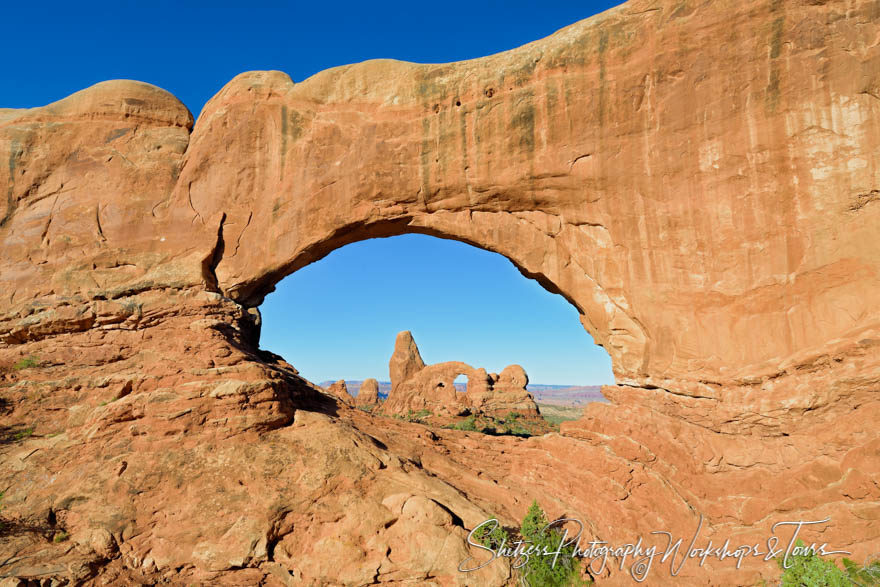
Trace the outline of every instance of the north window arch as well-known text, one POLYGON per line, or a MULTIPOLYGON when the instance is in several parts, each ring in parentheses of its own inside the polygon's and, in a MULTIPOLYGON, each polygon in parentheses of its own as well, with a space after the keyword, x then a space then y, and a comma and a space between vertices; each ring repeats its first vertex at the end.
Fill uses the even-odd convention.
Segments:
POLYGON ((263 322, 260 347, 280 354, 297 367, 303 376, 318 384, 338 379, 361 380, 371 377, 384 381, 388 379, 387 366, 397 331, 413 330, 427 362, 461 361, 496 372, 513 363, 523 364, 535 384, 613 384, 610 356, 581 327, 578 310, 564 297, 547 292, 538 282, 525 278, 507 258, 467 243, 417 233, 355 240, 296 270, 282 280, 260 306, 263 322))

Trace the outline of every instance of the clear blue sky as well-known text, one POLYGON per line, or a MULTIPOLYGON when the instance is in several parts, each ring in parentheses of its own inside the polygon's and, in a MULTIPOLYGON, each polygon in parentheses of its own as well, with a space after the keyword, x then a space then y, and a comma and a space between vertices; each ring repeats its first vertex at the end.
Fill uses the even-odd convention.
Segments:
MULTIPOLYGON (((173 92, 197 115, 206 101, 237 73, 250 70, 282 69, 297 82, 328 67, 377 58, 392 58, 418 62, 444 62, 474 58, 517 47, 620 3, 612 0, 575 2, 539 2, 513 1, 451 3, 407 2, 221 2, 116 0, 103 2, 11 2, 3 7, 5 58, 0 84, 0 107, 30 107, 49 103, 102 80, 124 78, 149 82, 173 92)), ((611 383, 609 357, 583 330, 571 305, 522 276, 505 258, 456 242, 415 235, 355 243, 286 278, 262 306, 264 321, 263 347, 281 353, 311 380, 387 378, 387 364, 397 330, 412 329, 426 361, 461 360, 492 371, 514 362, 524 365, 533 383, 611 383)))
POLYGON ((422 235, 406 235, 351 244, 283 279, 261 306, 264 326, 260 345, 286 357, 310 380, 388 378, 388 363, 398 331, 411 330, 426 363, 457 360, 498 373, 509 364, 522 364, 534 384, 596 384, 613 382, 608 354, 593 342, 580 324, 577 311, 563 297, 547 292, 536 281, 525 278, 505 257, 460 242, 422 235))

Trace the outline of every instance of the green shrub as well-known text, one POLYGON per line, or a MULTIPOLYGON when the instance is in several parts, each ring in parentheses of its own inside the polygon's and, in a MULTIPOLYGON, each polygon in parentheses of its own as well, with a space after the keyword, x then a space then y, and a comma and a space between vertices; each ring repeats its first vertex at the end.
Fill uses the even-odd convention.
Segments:
POLYGON ((13 370, 20 370, 37 367, 39 366, 39 361, 37 357, 33 356, 28 356, 30 357, 20 359, 18 362, 13 365, 13 370))
POLYGON ((63 532, 56 533, 53 538, 53 542, 56 543, 60 543, 65 541, 68 540, 69 536, 67 532, 61 531, 63 532))
POLYGON ((859 586, 876 586, 880 585, 880 561, 875 561, 865 566, 860 566, 853 561, 847 558, 843 558, 842 562, 848 576, 852 582, 859 586))
POLYGON ((481 544, 496 551, 509 541, 509 536, 497 519, 494 520, 498 522, 490 531, 489 524, 485 524, 479 527, 474 533, 473 537, 481 544))
POLYGON ((520 570, 525 583, 532 587, 558 587, 587 584, 580 578, 580 560, 572 556, 575 548, 571 546, 559 549, 563 537, 561 532, 554 528, 548 528, 548 521, 545 514, 537 502, 533 501, 522 523, 520 530, 521 537, 540 549, 540 551, 554 552, 559 550, 559 557, 536 555, 530 556, 527 562, 520 570))
POLYGON ((463 420, 455 423, 450 426, 453 430, 454 429, 465 431, 477 431, 476 423, 476 419, 474 415, 471 415, 463 420))
POLYGON ((508 434, 516 436, 525 437, 529 437, 532 435, 531 431, 521 424, 515 420, 511 421, 506 421, 506 430, 501 432, 508 434))
POLYGON ((424 418, 432 415, 431 410, 423 409, 416 411, 409 409, 406 415, 397 417, 408 422, 421 423, 424 418))
POLYGON ((533 547, 537 553, 543 552, 554 553, 559 551, 559 556, 530 553, 524 564, 515 570, 519 578, 519 584, 529 587, 568 587, 588 585, 592 582, 581 579, 581 560, 573 556, 575 547, 571 546, 559 549, 564 535, 557 529, 548 527, 549 523, 538 502, 534 500, 521 524, 518 538, 510 535, 499 523, 495 525, 485 524, 474 532, 473 537, 481 544, 496 551, 504 545, 509 545, 519 540, 525 542, 527 547, 533 547))
POLYGON ((32 426, 18 431, 13 434, 13 439, 17 441, 23 440, 33 435, 35 428, 32 426))
MULTIPOLYGON (((880 585, 880 562, 875 562, 868 566, 862 567, 849 559, 844 558, 842 562, 845 570, 841 570, 833 561, 823 559, 813 552, 805 554, 793 554, 788 557, 789 568, 784 568, 784 557, 777 557, 777 564, 783 571, 780 583, 782 587, 836 587, 867 586, 880 585)), ((795 546, 804 547, 803 541, 798 540, 795 546)))
POLYGON ((406 414, 392 414, 392 417, 396 419, 414 423, 422 423, 424 418, 433 415, 431 411, 426 409, 422 409, 418 411, 414 411, 410 409, 406 414))
POLYGON ((561 423, 569 420, 569 419, 559 415, 551 414, 543 414, 542 412, 542 417, 552 426, 558 428, 561 423))
POLYGON ((444 426, 444 428, 468 431, 477 431, 489 435, 513 435, 523 437, 529 437, 533 433, 517 419, 518 415, 512 417, 509 413, 504 420, 500 420, 490 417, 482 417, 478 419, 475 415, 471 415, 464 419, 454 423, 444 426))

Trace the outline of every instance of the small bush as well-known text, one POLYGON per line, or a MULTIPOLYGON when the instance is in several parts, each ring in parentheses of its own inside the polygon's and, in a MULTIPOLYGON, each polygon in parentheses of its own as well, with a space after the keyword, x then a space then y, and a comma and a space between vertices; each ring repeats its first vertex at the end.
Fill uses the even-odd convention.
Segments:
POLYGON ((570 546, 559 549, 562 539, 562 533, 554 528, 548 528, 548 521, 545 514, 537 502, 533 501, 521 525, 520 533, 523 539, 543 550, 554 552, 558 549, 560 553, 554 564, 554 556, 530 556, 527 563, 520 569, 524 580, 530 587, 562 587, 587 584, 580 578, 580 560, 573 557, 574 547, 570 546))
POLYGON ((476 423, 476 419, 474 415, 471 415, 461 421, 455 423, 450 426, 453 430, 454 429, 465 431, 477 431, 476 423))
POLYGON ((422 409, 417 411, 409 410, 406 415, 397 417, 408 422, 421 423, 424 418, 432 415, 431 411, 426 409, 422 409))
POLYGON ((28 438, 33 435, 35 428, 32 426, 18 431, 13 434, 13 439, 17 441, 23 440, 28 438))
POLYGON ((876 561, 864 566, 860 566, 853 561, 847 558, 843 558, 842 562, 847 575, 854 584, 860 586, 876 586, 880 585, 880 561, 876 561))
POLYGON ((471 415, 464 419, 454 423, 444 426, 444 428, 468 431, 477 431, 489 435, 511 435, 523 437, 529 437, 533 433, 516 418, 518 417, 511 417, 509 413, 504 420, 500 420, 490 417, 482 417, 478 419, 475 415, 471 415))
POLYGON ((20 359, 18 362, 13 365, 13 369, 18 371, 19 370, 27 369, 37 367, 39 366, 39 361, 37 357, 33 356, 28 356, 30 357, 20 359))
POLYGON ((481 544, 496 551, 504 545, 509 539, 508 535, 497 519, 494 520, 498 522, 490 531, 488 523, 479 527, 474 534, 473 537, 481 544))
MULTIPOLYGON (((538 552, 561 552, 554 560, 554 555, 530 554, 523 565, 515 570, 520 579, 519 583, 527 587, 568 587, 588 585, 592 583, 581 578, 581 560, 573 556, 574 546, 559 549, 563 536, 558 529, 548 527, 549 522, 537 501, 533 501, 520 527, 519 538, 531 547, 535 547, 538 552)), ((499 524, 484 524, 472 536, 481 544, 496 551, 504 545, 516 542, 517 538, 513 537, 499 524)))
POLYGON ((418 411, 414 411, 410 409, 406 414, 393 414, 392 417, 396 419, 414 423, 421 423, 425 417, 433 415, 433 413, 426 409, 422 409, 418 411))
POLYGON ((552 427, 558 428, 561 423, 570 420, 570 419, 563 416, 552 414, 543 414, 542 412, 542 416, 552 427))
POLYGON ((69 536, 67 532, 61 531, 63 532, 56 533, 53 538, 53 542, 57 544, 65 541, 69 539, 69 536))
POLYGON ((499 428, 499 430, 502 434, 506 434, 523 437, 529 437, 532 435, 530 430, 528 429, 515 419, 508 419, 503 423, 506 428, 499 428))
MULTIPOLYGON (((845 570, 841 570, 833 561, 820 558, 816 553, 807 553, 788 556, 789 568, 784 568, 784 557, 777 558, 777 564, 783 571, 780 586, 785 587, 800 587, 804 585, 812 587, 832 587, 871 586, 880 585, 880 560, 862 568, 851 560, 844 558, 842 563, 845 570)), ((804 547, 803 541, 798 540, 795 546, 804 547)))

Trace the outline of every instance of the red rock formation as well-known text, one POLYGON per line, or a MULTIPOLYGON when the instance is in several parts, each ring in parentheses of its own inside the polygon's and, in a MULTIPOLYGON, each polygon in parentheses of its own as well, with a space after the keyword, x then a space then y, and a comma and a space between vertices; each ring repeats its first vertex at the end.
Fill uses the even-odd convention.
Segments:
POLYGON ((346 382, 343 380, 338 380, 330 385, 327 389, 327 391, 339 400, 340 400, 347 404, 353 404, 353 398, 347 388, 346 382))
POLYGON ((521 365, 513 365, 506 367, 497 381, 493 380, 483 368, 476 369, 464 363, 456 361, 425 365, 421 358, 418 348, 410 332, 404 331, 397 335, 395 350, 390 360, 391 390, 381 409, 382 414, 401 415, 426 410, 436 415, 447 416, 460 416, 470 414, 481 414, 504 417, 513 412, 524 416, 538 417, 538 407, 526 389, 528 378, 521 365), (467 387, 465 392, 457 392, 454 381, 461 375, 467 376, 467 387))
MULTIPOLYGON (((863 557, 880 550, 880 440, 875 427, 880 415, 880 204, 880 44, 876 2, 635 0, 518 49, 474 61, 432 66, 379 60, 328 70, 297 84, 278 71, 237 76, 208 103, 193 128, 190 113, 169 93, 138 82, 104 82, 43 108, 0 111, 0 334, 3 518, 0 575, 76 581, 99 572, 102 582, 304 583, 418 581, 500 584, 507 572, 499 565, 477 579, 457 572, 464 532, 493 512, 512 524, 535 497, 553 514, 583 518, 592 536, 617 543, 661 529, 688 538, 704 515, 704 535, 741 544, 766 536, 776 520, 832 518, 822 532, 806 528, 802 535, 863 557), (610 404, 589 404, 583 420, 562 426, 562 434, 524 440, 437 431, 352 410, 302 379, 280 358, 258 351, 259 303, 281 278, 349 242, 411 232, 457 239, 503 254, 523 272, 576 306, 583 324, 612 357, 617 385, 604 388, 610 404), (428 544, 450 545, 434 559, 428 544)), ((681 583, 748 584, 779 576, 774 563, 748 558, 740 570, 729 560, 684 568, 681 583)))
POLYGON ((355 400, 356 405, 366 407, 379 405, 379 385, 377 380, 373 378, 367 378, 362 382, 355 400))
POLYGON ((408 379, 416 373, 424 369, 425 364, 421 357, 417 346, 410 331, 403 331, 397 334, 395 342, 395 347, 389 362, 389 372, 391 380, 391 390, 389 395, 394 393, 398 385, 408 379))

